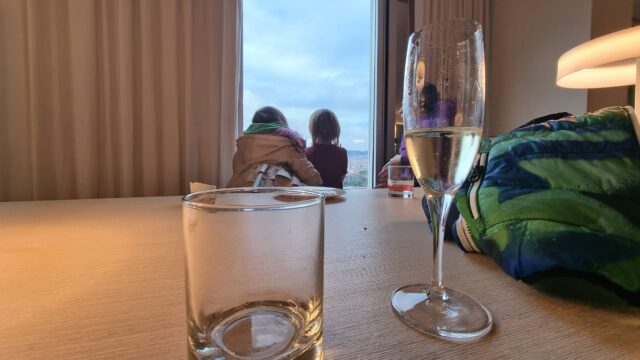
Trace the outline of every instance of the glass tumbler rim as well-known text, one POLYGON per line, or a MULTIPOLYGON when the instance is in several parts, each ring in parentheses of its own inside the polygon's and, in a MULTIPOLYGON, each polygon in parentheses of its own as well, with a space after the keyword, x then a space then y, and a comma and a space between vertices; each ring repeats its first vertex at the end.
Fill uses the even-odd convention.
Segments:
POLYGON ((258 188, 244 187, 238 188, 227 188, 207 190, 191 193, 182 197, 182 206, 197 209, 215 211, 267 211, 296 209, 308 207, 320 204, 325 200, 326 196, 321 192, 308 189, 285 187, 260 187, 258 188), (217 204, 215 202, 199 202, 197 200, 207 196, 219 194, 236 194, 239 193, 273 193, 285 195, 302 196, 300 200, 293 200, 288 202, 268 204, 217 204))

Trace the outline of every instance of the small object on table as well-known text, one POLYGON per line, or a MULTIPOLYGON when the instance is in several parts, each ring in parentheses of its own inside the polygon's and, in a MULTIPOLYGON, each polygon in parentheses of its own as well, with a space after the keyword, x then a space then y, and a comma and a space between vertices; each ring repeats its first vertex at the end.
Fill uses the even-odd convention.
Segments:
POLYGON ((389 196, 394 197, 409 198, 413 197, 414 179, 412 170, 410 166, 394 165, 388 166, 387 187, 389 196))

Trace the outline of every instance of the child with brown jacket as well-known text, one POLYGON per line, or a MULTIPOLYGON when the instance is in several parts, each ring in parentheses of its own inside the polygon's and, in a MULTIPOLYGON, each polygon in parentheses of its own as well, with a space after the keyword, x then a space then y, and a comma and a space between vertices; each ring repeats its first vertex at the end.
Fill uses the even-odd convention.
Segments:
POLYGON ((268 106, 260 109, 253 116, 252 123, 237 140, 237 149, 233 161, 233 175, 226 187, 286 186, 317 185, 322 184, 322 180, 318 172, 305 156, 305 141, 294 131, 289 129, 285 116, 276 108, 268 106))

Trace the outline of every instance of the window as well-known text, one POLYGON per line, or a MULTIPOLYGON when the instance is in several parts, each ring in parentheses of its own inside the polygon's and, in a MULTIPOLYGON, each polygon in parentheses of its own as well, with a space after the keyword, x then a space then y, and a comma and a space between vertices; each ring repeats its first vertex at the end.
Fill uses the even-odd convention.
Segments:
POLYGON ((344 187, 368 187, 372 172, 370 165, 370 142, 373 120, 371 112, 372 27, 371 23, 373 7, 371 0, 327 0, 312 2, 293 0, 243 0, 243 115, 244 127, 248 126, 255 111, 264 106, 270 105, 279 108, 287 117, 290 127, 307 139, 307 146, 312 145, 308 127, 308 119, 312 112, 319 108, 329 108, 335 112, 341 124, 340 145, 347 149, 349 158, 349 170, 344 182, 344 187))

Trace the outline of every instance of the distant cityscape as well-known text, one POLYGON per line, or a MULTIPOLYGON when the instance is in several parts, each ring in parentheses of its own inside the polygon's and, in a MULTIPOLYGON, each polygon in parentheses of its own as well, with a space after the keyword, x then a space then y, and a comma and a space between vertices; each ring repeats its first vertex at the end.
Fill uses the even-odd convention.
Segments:
POLYGON ((348 172, 343 183, 344 188, 366 188, 369 186, 368 177, 369 156, 367 151, 347 150, 348 160, 348 172))

